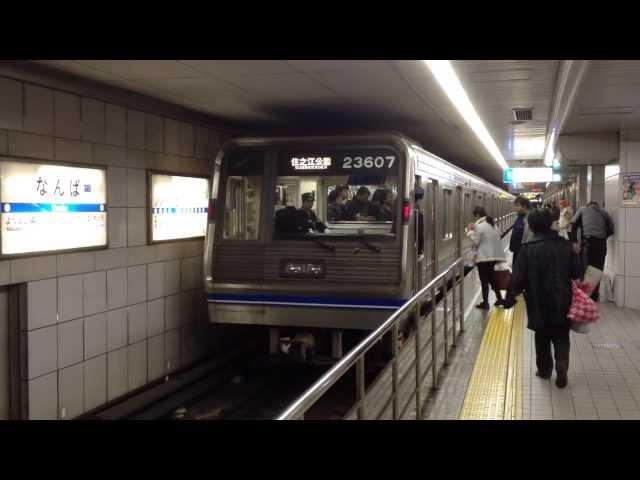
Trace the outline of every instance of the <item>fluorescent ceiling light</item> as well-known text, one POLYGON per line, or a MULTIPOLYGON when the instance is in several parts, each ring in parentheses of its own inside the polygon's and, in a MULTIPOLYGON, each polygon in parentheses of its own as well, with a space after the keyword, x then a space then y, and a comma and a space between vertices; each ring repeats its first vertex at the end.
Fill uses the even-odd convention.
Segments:
POLYGON ((455 107, 485 147, 502 169, 508 168, 506 161, 471 103, 454 70, 449 60, 425 60, 426 64, 431 71, 437 81, 455 107))
POLYGON ((540 159, 544 153, 545 149, 545 136, 527 136, 517 135, 513 137, 513 154, 515 159, 540 159))
POLYGON ((547 142, 546 149, 544 159, 544 164, 547 166, 552 166, 553 161, 555 156, 554 146, 555 140, 555 129, 553 129, 550 134, 548 144, 547 142))

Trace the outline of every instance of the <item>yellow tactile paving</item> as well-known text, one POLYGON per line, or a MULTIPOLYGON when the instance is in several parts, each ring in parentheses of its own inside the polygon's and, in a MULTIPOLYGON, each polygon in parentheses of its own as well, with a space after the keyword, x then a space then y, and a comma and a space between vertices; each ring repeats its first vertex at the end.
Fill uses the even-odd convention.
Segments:
POLYGON ((524 306, 524 300, 520 297, 514 309, 494 308, 486 328, 459 418, 464 419, 519 419, 522 415, 522 337, 524 306))

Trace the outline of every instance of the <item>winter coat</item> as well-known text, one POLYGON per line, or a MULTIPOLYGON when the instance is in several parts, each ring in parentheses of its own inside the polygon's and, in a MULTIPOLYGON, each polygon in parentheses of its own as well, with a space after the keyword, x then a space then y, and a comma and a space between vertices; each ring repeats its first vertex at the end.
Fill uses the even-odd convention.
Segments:
POLYGON ((518 214, 511 229, 510 246, 509 248, 511 252, 516 253, 518 252, 522 244, 526 240, 524 237, 525 231, 528 226, 526 219, 527 215, 525 214, 518 214))
POLYGON ((567 317, 572 302, 572 291, 571 280, 581 278, 583 274, 581 262, 572 247, 569 241, 552 232, 544 235, 534 235, 529 242, 523 243, 514 266, 507 294, 507 304, 520 293, 524 292, 527 311, 529 329, 536 330, 552 327, 569 327, 569 321, 567 317))
POLYGON ((476 259, 476 263, 491 261, 505 261, 505 255, 501 240, 499 231, 486 221, 486 217, 482 217, 475 222, 475 229, 469 231, 468 234, 472 241, 477 254, 476 259))

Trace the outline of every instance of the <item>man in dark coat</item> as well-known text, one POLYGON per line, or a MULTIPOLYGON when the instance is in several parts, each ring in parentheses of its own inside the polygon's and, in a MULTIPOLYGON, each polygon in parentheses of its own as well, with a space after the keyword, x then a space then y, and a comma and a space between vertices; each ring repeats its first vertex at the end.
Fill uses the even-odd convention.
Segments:
POLYGON ((570 242, 551 230, 552 217, 549 211, 535 210, 528 214, 528 224, 533 236, 529 241, 522 244, 512 275, 504 306, 509 309, 514 305, 516 296, 524 291, 528 320, 528 328, 535 331, 537 376, 546 379, 550 378, 553 370, 553 359, 551 355, 551 344, 553 344, 557 376, 556 385, 560 388, 566 387, 570 345, 569 338, 570 322, 567 316, 572 302, 572 288, 571 280, 581 278, 583 274, 581 263, 570 242))

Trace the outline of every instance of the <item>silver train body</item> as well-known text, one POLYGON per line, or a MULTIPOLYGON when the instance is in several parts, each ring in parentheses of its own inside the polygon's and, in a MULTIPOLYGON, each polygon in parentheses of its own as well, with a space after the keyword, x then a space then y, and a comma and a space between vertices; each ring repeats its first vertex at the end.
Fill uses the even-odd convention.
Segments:
MULTIPOLYGON (((232 140, 221 149, 215 161, 204 261, 204 274, 210 321, 216 323, 310 328, 367 330, 375 328, 415 292, 471 247, 465 233, 466 225, 472 221, 472 208, 477 205, 484 206, 490 216, 499 217, 511 212, 514 196, 428 152, 401 134, 384 133, 371 135, 292 138, 253 138, 232 140), (321 243, 335 247, 330 251, 317 242, 300 239, 276 239, 274 233, 274 208, 275 198, 278 194, 276 164, 281 153, 294 151, 315 152, 348 152, 380 147, 397 155, 397 195, 394 234, 369 235, 364 243, 360 235, 323 236, 321 243), (229 160, 241 151, 263 162, 261 191, 242 192, 242 178, 230 174, 229 160), (250 215, 242 196, 255 202, 257 194, 260 206, 257 230, 250 239, 225 238, 223 223, 243 224, 250 215), (283 274, 282 265, 291 259, 323 266, 321 278, 290 278, 283 274), (423 214, 424 255, 418 255, 416 236, 418 208, 423 214), (425 196, 417 204, 413 200, 417 184, 425 190, 425 196)), ((326 209, 319 198, 316 210, 321 219, 326 209)))

